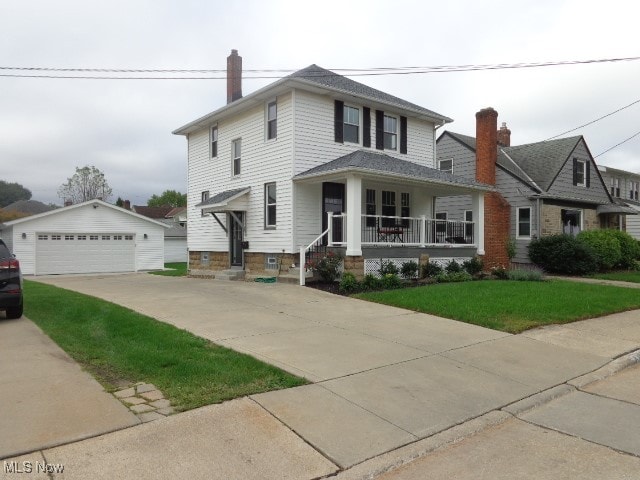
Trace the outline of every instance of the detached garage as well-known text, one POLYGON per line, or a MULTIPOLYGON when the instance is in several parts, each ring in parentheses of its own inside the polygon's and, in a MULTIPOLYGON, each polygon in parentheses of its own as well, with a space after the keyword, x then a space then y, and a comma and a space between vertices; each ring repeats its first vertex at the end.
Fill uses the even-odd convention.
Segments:
POLYGON ((76 273, 112 273, 162 269, 164 265, 164 232, 168 225, 99 200, 92 200, 87 202, 16 220, 0 225, 0 235, 19 260, 24 274, 42 275, 76 273))

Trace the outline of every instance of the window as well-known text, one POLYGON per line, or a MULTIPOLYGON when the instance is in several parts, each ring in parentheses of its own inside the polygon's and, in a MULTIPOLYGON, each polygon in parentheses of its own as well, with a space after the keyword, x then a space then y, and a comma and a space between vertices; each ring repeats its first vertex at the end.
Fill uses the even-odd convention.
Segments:
POLYGON ((439 163, 439 170, 453 174, 453 159, 451 158, 452 159, 440 160, 439 163))
MULTIPOLYGON (((466 223, 465 226, 465 235, 468 239, 473 237, 473 224, 471 223, 466 223)), ((464 221, 467 222, 473 222, 473 211, 471 210, 466 210, 464 213, 464 221)))
POLYGON ((639 193, 640 186, 640 182, 636 181, 630 181, 629 184, 629 199, 636 200, 637 202, 639 193))
POLYGON ((103 235, 102 238, 102 240, 110 240, 110 236, 108 235, 103 235))
POLYGON ((620 197, 620 180, 617 178, 612 178, 611 181, 611 187, 610 192, 611 190, 611 195, 615 197, 620 197))
POLYGON ((241 171, 241 139, 237 139, 232 142, 232 159, 233 163, 232 168, 232 174, 235 176, 240 175, 241 171))
POLYGON ((359 126, 360 122, 359 109, 354 107, 344 106, 344 123, 343 138, 344 142, 359 143, 359 126))
POLYGON ((276 183, 269 183, 265 185, 265 228, 276 228, 276 208, 277 204, 276 199, 276 183))
POLYGON ((579 186, 583 186, 588 187, 587 182, 587 178, 588 174, 587 169, 587 163, 583 160, 579 160, 574 158, 574 185, 579 186))
POLYGON ((202 266, 206 266, 210 264, 209 253, 210 252, 200 252, 200 262, 202 266))
POLYGON ((65 235, 65 240, 74 240, 74 235, 65 235))
POLYGON ((384 149, 395 150, 397 149, 397 124, 398 122, 397 118, 385 115, 384 118, 384 149))
MULTIPOLYGON (((382 191, 382 217, 394 217, 396 214, 396 193, 392 191, 382 191)), ((394 218, 382 218, 382 226, 386 227, 394 225, 396 223, 394 218)))
POLYGON ((51 239, 54 240, 61 240, 61 235, 51 235, 51 239))
POLYGON ((275 139, 277 136, 277 102, 273 101, 268 104, 267 109, 267 139, 275 139))
POLYGON ((48 235, 44 235, 40 234, 38 236, 38 240, 48 240, 48 235))
POLYGON ((447 228, 447 212, 437 212, 435 215, 436 223, 436 229, 435 227, 436 234, 443 234, 441 235, 437 235, 438 239, 443 240, 443 236, 446 234, 447 228))
POLYGON ((95 241, 99 239, 99 236, 97 235, 90 235, 89 239, 92 241, 95 241))
MULTIPOLYGON (((206 202, 209 198, 209 191, 204 191, 202 192, 201 193, 201 203, 202 203, 206 202)), ((206 214, 202 209, 201 211, 201 217, 205 217, 206 215, 206 214)))
POLYGON ((400 216, 407 220, 402 220, 402 224, 405 228, 410 226, 410 220, 407 218, 411 216, 410 205, 410 194, 406 192, 401 192, 401 211, 400 216))
POLYGON ((129 240, 129 241, 133 240, 133 235, 125 235, 125 240, 129 240))
POLYGON ((366 189, 365 196, 365 212, 366 216, 365 225, 368 227, 376 227, 376 217, 375 219, 376 211, 376 191, 373 189, 366 189))
POLYGON ((218 155, 218 128, 218 126, 211 127, 210 133, 211 149, 211 158, 217 157, 218 155))
POLYGON ((113 238, 113 240, 122 240, 123 238, 123 236, 121 235, 114 235, 113 238))
POLYGON ((518 207, 517 210, 517 222, 518 220, 517 229, 517 237, 522 237, 531 238, 531 207, 518 207))
POLYGON ((569 210, 561 209, 561 218, 563 233, 568 234, 575 236, 582 230, 582 212, 579 210, 569 210))
POLYGON ((77 238, 77 240, 86 240, 87 238, 87 236, 85 235, 78 235, 77 238))

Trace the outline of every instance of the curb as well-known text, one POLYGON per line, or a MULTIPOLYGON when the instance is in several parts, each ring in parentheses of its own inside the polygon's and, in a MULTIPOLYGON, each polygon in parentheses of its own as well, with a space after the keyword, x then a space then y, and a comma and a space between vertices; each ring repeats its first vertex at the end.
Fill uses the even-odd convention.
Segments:
POLYGON ((533 395, 522 400, 513 403, 502 408, 502 410, 511 414, 517 416, 525 412, 541 406, 565 395, 576 391, 575 387, 565 384, 557 386, 533 395))
POLYGON ((634 365, 640 363, 640 349, 616 359, 595 371, 576 378, 566 382, 567 384, 579 389, 584 387, 591 383, 602 380, 617 373, 622 370, 634 365))

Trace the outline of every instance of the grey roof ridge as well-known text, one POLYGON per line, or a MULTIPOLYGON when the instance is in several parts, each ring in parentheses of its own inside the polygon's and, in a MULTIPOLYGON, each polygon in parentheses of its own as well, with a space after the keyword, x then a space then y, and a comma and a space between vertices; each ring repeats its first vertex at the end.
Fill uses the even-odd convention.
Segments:
POLYGON ((504 151, 505 150, 501 148, 500 150, 504 155, 511 163, 512 165, 516 167, 518 171, 522 173, 527 181, 537 188, 540 192, 544 191, 514 160, 510 157, 508 153, 504 151))
POLYGON ((252 189, 249 185, 245 187, 240 187, 235 189, 231 189, 220 192, 212 197, 206 201, 195 205, 194 207, 208 207, 217 205, 221 203, 221 201, 213 202, 216 198, 226 193, 233 193, 228 197, 224 198, 222 201, 225 201, 227 203, 247 193, 252 189))

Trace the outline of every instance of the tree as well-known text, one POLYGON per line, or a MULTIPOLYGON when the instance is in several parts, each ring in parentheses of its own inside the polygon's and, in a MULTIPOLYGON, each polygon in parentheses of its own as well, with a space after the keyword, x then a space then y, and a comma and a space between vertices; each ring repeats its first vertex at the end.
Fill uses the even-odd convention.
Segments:
POLYGON ((31 191, 27 189, 20 184, 16 183, 11 183, 1 180, 0 181, 0 209, 14 202, 21 200, 27 200, 31 199, 32 195, 31 191))
POLYGON ((124 207, 124 200, 119 196, 114 204, 119 207, 124 207))
POLYGON ((111 195, 112 191, 105 178, 104 174, 94 166, 86 166, 81 168, 77 167, 74 175, 66 180, 68 181, 62 184, 58 191, 58 195, 64 202, 70 201, 74 204, 94 199, 100 199, 106 202, 111 195))
POLYGON ((163 206, 182 207, 187 205, 187 201, 186 194, 183 194, 174 190, 166 190, 159 196, 155 194, 148 200, 147 205, 153 207, 163 206))

